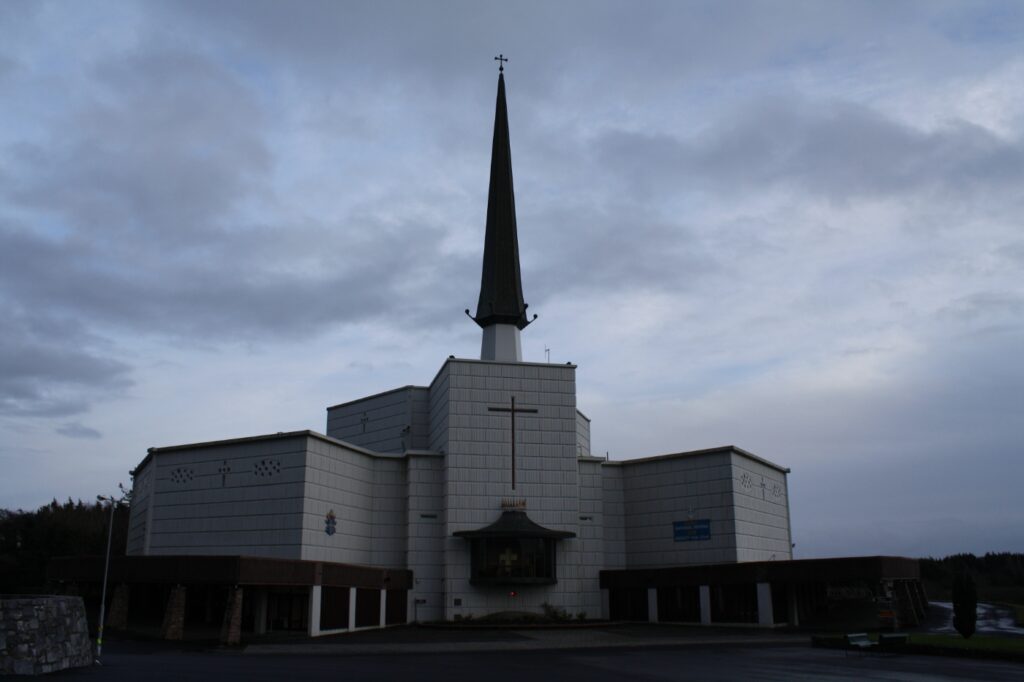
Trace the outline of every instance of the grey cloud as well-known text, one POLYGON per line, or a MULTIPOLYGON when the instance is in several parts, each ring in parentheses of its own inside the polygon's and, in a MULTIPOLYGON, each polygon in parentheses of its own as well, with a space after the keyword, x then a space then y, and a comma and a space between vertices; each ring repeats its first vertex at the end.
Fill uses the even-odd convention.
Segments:
POLYGON ((612 292, 641 289, 679 291, 692 289, 699 280, 721 269, 717 258, 706 249, 696 234, 686 225, 669 222, 638 205, 610 202, 605 205, 546 206, 539 214, 525 217, 531 226, 530 247, 524 258, 529 258, 524 277, 537 302, 562 295, 567 291, 612 292))
POLYGON ((423 323, 437 325, 431 314, 445 303, 452 303, 451 292, 444 292, 444 271, 432 266, 440 228, 418 224, 387 228, 366 221, 330 236, 318 230, 289 230, 286 238, 308 237, 298 257, 312 260, 309 272, 281 267, 281 260, 266 252, 281 237, 259 232, 253 237, 271 242, 250 250, 227 239, 211 239, 207 245, 214 258, 191 263, 148 260, 114 266, 104 261, 104 250, 94 245, 49 239, 0 229, 0 282, 10 297, 74 317, 112 325, 132 333, 204 338, 288 338, 322 331, 326 326, 378 316, 424 314, 423 323), (439 287, 441 296, 408 296, 399 292, 400 285, 419 276, 432 291, 439 287), (352 231, 359 229, 368 233, 363 240, 351 239, 352 231))
MULTIPOLYGON (((925 15, 930 22, 959 27, 970 19, 963 10, 910 3, 884 13, 862 3, 801 3, 796 11, 782 12, 775 6, 755 0, 725 3, 645 2, 642 8, 613 1, 576 3, 524 2, 510 8, 506 3, 462 0, 442 4, 398 2, 355 4, 308 0, 299 9, 268 0, 227 0, 213 4, 190 0, 161 4, 167 23, 181 24, 230 50, 266 55, 262 63, 294 71, 297 77, 329 77, 342 89, 348 81, 403 81, 403 87, 446 93, 476 77, 498 50, 511 55, 510 69, 532 74, 522 86, 537 94, 581 86, 591 91, 589 99, 645 96, 705 75, 720 79, 756 69, 780 70, 812 60, 829 63, 852 54, 863 60, 865 45, 875 43, 894 20, 909 26, 925 15)), ((929 44, 930 68, 937 68, 942 44, 929 44)), ((912 56, 915 41, 903 47, 912 56)))
POLYGON ((98 398, 121 391, 129 385, 129 369, 126 364, 108 357, 94 346, 103 345, 74 321, 27 313, 0 306, 5 323, 0 330, 0 413, 9 416, 69 416, 87 411, 90 403, 98 398))
POLYGON ((1010 292, 982 291, 955 299, 939 311, 939 317, 948 316, 966 321, 983 320, 989 323, 1000 321, 1018 321, 1024 318, 1024 296, 1010 292))
POLYGON ((1024 267, 1024 241, 1018 241, 1002 246, 997 250, 997 254, 1024 267))
MULTIPOLYGON (((900 362, 882 383, 867 382, 864 387, 824 386, 795 393, 783 384, 774 390, 774 400, 736 401, 712 432, 724 434, 741 446, 792 467, 790 482, 794 535, 799 555, 899 553, 907 555, 969 551, 1019 551, 1024 513, 1019 506, 1019 481, 1024 474, 1024 462, 1015 454, 1020 452, 1019 406, 1024 367, 1015 360, 1024 344, 1024 327, 992 331, 967 336, 936 328, 924 351, 900 362), (945 516, 959 520, 943 529, 945 516)), ((708 424, 690 423, 691 434, 708 433, 708 424)))
POLYGON ((595 142, 600 162, 623 178, 638 193, 657 188, 663 193, 689 187, 711 187, 723 194, 786 185, 835 200, 867 196, 894 196, 917 191, 930 190, 958 195, 970 192, 999 192, 1024 182, 1024 147, 1017 141, 1002 139, 981 128, 959 121, 929 133, 909 127, 861 105, 844 102, 816 102, 799 99, 784 101, 772 99, 750 102, 730 119, 717 122, 695 139, 682 139, 669 134, 612 130, 601 134, 595 142))
MULTIPOLYGON (((274 161, 265 139, 266 113, 255 96, 230 73, 202 56, 161 48, 137 51, 96 67, 96 88, 52 132, 47 144, 22 142, 6 150, 7 166, 18 180, 6 192, 19 217, 0 222, 0 291, 24 304, 132 332, 203 338, 267 338, 318 333, 329 325, 395 313, 421 317, 426 324, 438 325, 437 307, 442 299, 419 301, 412 311, 397 290, 414 276, 431 289, 444 290, 447 279, 435 265, 434 255, 445 230, 433 219, 376 217, 381 203, 347 216, 343 224, 325 225, 300 216, 283 217, 270 211, 268 224, 255 224, 241 205, 274 201, 264 185, 274 161)), ((402 201, 402 197, 383 197, 380 202, 402 201)))
POLYGON ((19 65, 17 61, 3 54, 0 54, 0 81, 16 71, 19 65))
POLYGON ((10 199, 21 206, 43 212, 90 240, 107 242, 106 247, 117 255, 120 239, 126 234, 145 235, 147 242, 134 244, 152 249, 183 244, 216 226, 247 193, 254 192, 269 166, 269 155, 262 138, 262 113, 252 94, 224 69, 194 54, 164 51, 141 52, 98 65, 91 95, 64 119, 59 119, 46 146, 23 143, 8 152, 9 163, 19 168, 18 181, 9 192, 10 199))
POLYGON ((70 422, 60 425, 55 431, 60 435, 71 438, 82 439, 98 439, 102 438, 102 434, 98 431, 90 427, 85 426, 78 422, 70 422))

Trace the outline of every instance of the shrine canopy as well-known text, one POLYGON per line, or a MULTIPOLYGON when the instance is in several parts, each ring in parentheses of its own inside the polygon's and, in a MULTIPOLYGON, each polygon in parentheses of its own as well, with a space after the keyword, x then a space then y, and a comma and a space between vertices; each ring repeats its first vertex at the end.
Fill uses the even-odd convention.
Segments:
POLYGON ((495 523, 476 530, 457 531, 452 535, 470 540, 471 566, 470 584, 492 585, 555 584, 557 580, 556 554, 554 545, 556 541, 575 537, 575 533, 546 528, 532 521, 523 510, 506 510, 495 523))
POLYGON ((526 512, 518 510, 505 510, 497 521, 483 528, 472 530, 457 531, 452 535, 469 539, 486 538, 517 538, 521 537, 554 539, 558 540, 572 538, 577 535, 573 532, 548 529, 536 523, 527 516, 526 512))

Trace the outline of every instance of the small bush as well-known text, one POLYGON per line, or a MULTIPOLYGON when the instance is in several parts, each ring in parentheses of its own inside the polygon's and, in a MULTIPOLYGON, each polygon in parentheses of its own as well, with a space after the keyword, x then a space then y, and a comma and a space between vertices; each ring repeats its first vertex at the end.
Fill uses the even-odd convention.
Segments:
POLYGON ((567 611, 558 608, 546 602, 541 605, 545 619, 558 622, 571 620, 571 616, 567 611))

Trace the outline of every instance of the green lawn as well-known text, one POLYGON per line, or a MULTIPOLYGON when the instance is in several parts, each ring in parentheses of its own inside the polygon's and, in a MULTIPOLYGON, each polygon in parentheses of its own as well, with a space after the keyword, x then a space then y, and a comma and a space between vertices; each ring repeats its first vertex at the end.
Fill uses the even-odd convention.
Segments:
POLYGON ((910 644, 931 647, 997 652, 1012 652, 1024 654, 1024 638, 1015 638, 980 635, 974 635, 969 640, 957 635, 925 634, 912 633, 910 637, 910 644))
MULTIPOLYGON (((955 635, 911 633, 907 647, 902 650, 908 653, 929 653, 955 655, 970 657, 990 657, 1024 661, 1024 638, 1001 637, 986 635, 975 635, 968 639, 955 635)), ((846 636, 831 634, 811 636, 813 645, 831 648, 846 648, 846 636)), ((878 634, 873 632, 868 635, 872 641, 878 641, 878 634)), ((893 647, 888 651, 899 652, 901 648, 893 647)))

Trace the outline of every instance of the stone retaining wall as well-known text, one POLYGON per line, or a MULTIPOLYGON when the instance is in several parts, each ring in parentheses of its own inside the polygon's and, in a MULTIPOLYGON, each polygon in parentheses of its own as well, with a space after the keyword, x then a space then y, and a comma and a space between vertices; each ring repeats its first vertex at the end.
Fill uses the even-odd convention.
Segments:
POLYGON ((91 666, 93 650, 89 635, 84 604, 79 596, 0 595, 0 674, 37 675, 74 667, 91 666))

